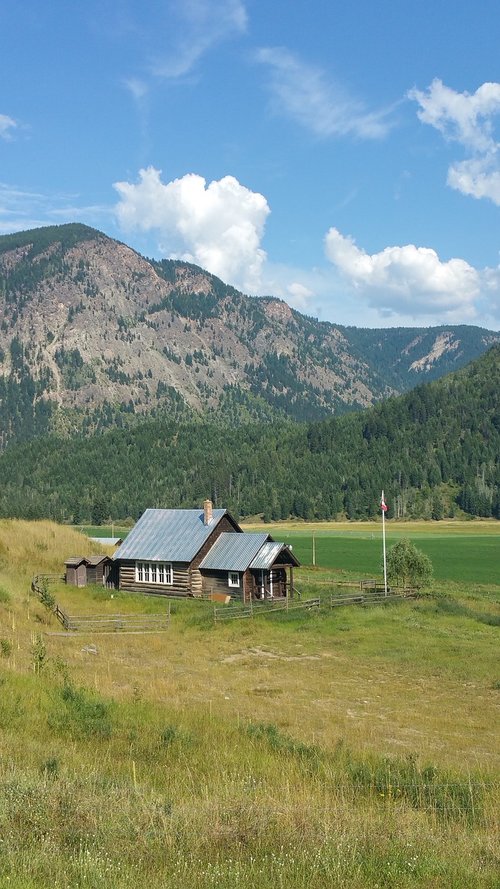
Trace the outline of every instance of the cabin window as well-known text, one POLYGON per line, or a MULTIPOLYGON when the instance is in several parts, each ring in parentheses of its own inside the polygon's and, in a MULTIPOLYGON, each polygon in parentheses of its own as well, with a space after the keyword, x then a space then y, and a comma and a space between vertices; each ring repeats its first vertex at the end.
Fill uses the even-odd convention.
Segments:
POLYGON ((143 562, 136 562, 136 582, 143 583, 148 583, 158 585, 173 585, 173 572, 171 563, 143 562))
POLYGON ((240 576, 238 572, 229 572, 228 575, 228 586, 231 587, 239 587, 240 585, 240 576))

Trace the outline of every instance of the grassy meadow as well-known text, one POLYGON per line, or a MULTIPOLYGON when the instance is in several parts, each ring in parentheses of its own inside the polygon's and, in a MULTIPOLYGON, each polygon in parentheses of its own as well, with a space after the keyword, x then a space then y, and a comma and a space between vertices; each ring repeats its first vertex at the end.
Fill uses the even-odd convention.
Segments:
MULTIPOLYGON (((499 780, 500 678, 498 643, 500 618, 499 527, 493 523, 469 523, 440 534, 437 525, 402 529, 422 548, 435 541, 435 582, 419 599, 365 608, 322 609, 215 624, 209 602, 171 601, 171 627, 159 634, 67 634, 28 589, 35 572, 60 573, 66 556, 98 550, 74 530, 43 522, 0 521, 0 886, 30 889, 89 887, 98 889, 194 887, 312 889, 323 887, 498 887, 500 784, 499 780), (473 577, 462 576, 457 561, 471 539, 493 545, 467 550, 477 569, 473 577)), ((328 593, 340 578, 380 575, 380 525, 371 527, 315 528, 316 566, 297 570, 296 584, 305 596, 328 593)), ((161 610, 166 603, 93 587, 79 590, 57 583, 49 589, 70 614, 161 610)), ((310 529, 273 527, 273 536, 293 543, 295 553, 307 562, 310 529)))

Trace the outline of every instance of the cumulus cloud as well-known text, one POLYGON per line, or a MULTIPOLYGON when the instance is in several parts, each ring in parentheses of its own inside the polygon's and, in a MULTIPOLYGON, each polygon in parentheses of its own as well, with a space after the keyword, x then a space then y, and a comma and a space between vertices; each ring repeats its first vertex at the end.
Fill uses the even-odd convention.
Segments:
POLYGON ((166 256, 196 263, 224 280, 249 292, 258 292, 262 268, 266 255, 260 245, 267 217, 270 211, 265 197, 248 189, 230 175, 207 185, 205 178, 195 174, 189 174, 165 184, 161 181, 161 171, 150 167, 139 171, 139 183, 117 182, 114 186, 120 196, 116 211, 119 224, 125 230, 153 231, 157 233, 160 251, 166 256))
POLYGON ((0 114, 0 137, 6 140, 12 139, 12 131, 17 128, 17 124, 15 120, 7 115, 0 114))
POLYGON ((319 136, 345 136, 350 135, 367 139, 377 139, 385 136, 390 127, 389 115, 392 109, 371 112, 367 111, 362 102, 355 99, 339 86, 328 79, 320 68, 306 64, 285 48, 261 48, 256 54, 256 61, 267 67, 270 73, 268 85, 275 99, 277 111, 285 113, 319 136))
POLYGON ((172 15, 178 18, 180 26, 177 31, 174 24, 174 39, 168 53, 161 53, 152 66, 152 70, 155 75, 167 78, 177 78, 187 74, 193 67, 203 54, 222 41, 245 32, 247 25, 247 15, 245 6, 241 0, 184 0, 174 3, 168 24, 170 29, 173 20, 172 15))
POLYGON ((500 83, 484 83, 472 94, 467 92, 459 93, 444 85, 441 80, 435 79, 426 92, 414 89, 407 94, 420 105, 418 116, 421 121, 434 127, 448 140, 458 142, 470 156, 463 161, 454 163, 449 167, 447 181, 450 187, 477 198, 488 198, 500 206, 500 143, 495 137, 494 122, 500 111, 500 83))
POLYGON ((358 247, 352 238, 343 236, 336 228, 330 228, 325 239, 325 250, 328 258, 359 293, 366 297, 369 304, 388 314, 405 314, 415 317, 421 314, 442 316, 450 320, 476 317, 475 302, 480 293, 480 276, 476 269, 463 260, 454 258, 444 263, 433 249, 409 245, 388 247, 378 253, 370 255, 358 247))

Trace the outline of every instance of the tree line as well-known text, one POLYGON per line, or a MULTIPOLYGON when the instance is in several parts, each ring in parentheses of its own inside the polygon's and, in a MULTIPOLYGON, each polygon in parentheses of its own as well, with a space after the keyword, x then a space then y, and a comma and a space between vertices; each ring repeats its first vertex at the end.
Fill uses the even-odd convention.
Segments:
POLYGON ((436 382, 420 386, 403 396, 389 399, 368 410, 318 422, 296 423, 284 420, 265 424, 250 423, 233 429, 216 423, 184 422, 178 418, 145 421, 133 428, 115 428, 90 438, 62 438, 52 435, 8 448, 0 458, 0 516, 33 518, 46 517, 78 523, 130 517, 135 520, 146 507, 198 507, 207 496, 239 517, 259 515, 275 520, 296 516, 307 520, 336 518, 365 519, 378 514, 381 488, 385 488, 390 517, 438 519, 462 513, 500 518, 499 482, 500 478, 500 349, 498 345, 466 368, 436 382))

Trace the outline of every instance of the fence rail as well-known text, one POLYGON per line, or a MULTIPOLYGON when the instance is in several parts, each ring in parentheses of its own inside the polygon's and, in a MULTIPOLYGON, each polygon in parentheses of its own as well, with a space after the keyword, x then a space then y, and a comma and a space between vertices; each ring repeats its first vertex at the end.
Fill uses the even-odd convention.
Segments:
POLYGON ((386 602, 410 598, 414 598, 418 595, 417 591, 413 589, 403 590, 389 590, 386 596, 383 586, 380 590, 377 588, 372 591, 350 596, 345 595, 331 594, 330 599, 330 608, 353 605, 359 605, 382 604, 386 602))
POLYGON ((277 600, 271 603, 260 603, 242 606, 237 605, 219 606, 214 606, 214 622, 236 619, 241 619, 265 616, 278 613, 309 609, 320 606, 320 597, 299 601, 284 599, 277 600))
MULTIPOLYGON (((52 608, 52 612, 67 632, 134 632, 138 633, 159 632, 168 628, 170 624, 170 603, 167 604, 167 610, 160 613, 146 614, 142 613, 130 614, 116 614, 70 615, 61 608, 56 601, 52 608)), ((42 598, 46 590, 47 584, 64 581, 64 575, 50 575, 44 574, 33 577, 31 584, 32 591, 42 598)))

